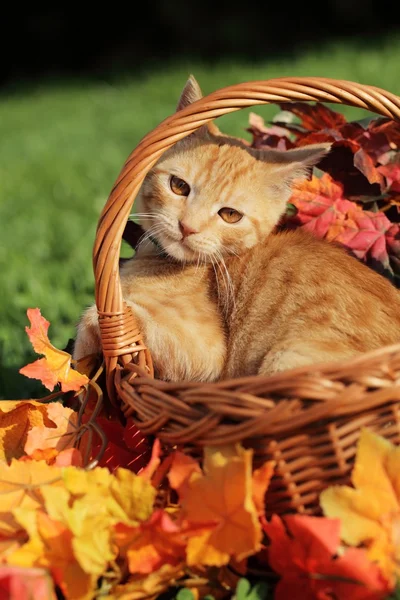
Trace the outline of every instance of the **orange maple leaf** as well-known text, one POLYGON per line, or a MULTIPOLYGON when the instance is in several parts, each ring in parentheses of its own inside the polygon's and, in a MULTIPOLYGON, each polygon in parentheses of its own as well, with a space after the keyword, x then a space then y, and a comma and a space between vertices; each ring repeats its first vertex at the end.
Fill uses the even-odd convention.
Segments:
POLYGON ((150 482, 160 464, 161 446, 159 439, 156 439, 153 444, 150 460, 145 467, 140 470, 139 476, 148 480, 150 482))
POLYGON ((20 508, 15 510, 15 516, 19 522, 29 534, 29 541, 7 557, 7 564, 22 567, 44 567, 50 571, 55 582, 59 586, 66 598, 74 598, 78 600, 89 600, 93 598, 97 578, 92 574, 85 572, 77 560, 73 548, 74 539, 70 530, 62 523, 53 519, 41 509, 33 512, 20 508))
POLYGON ((32 514, 43 506, 42 488, 50 483, 61 482, 61 471, 56 467, 51 467, 44 462, 27 463, 22 461, 13 459, 9 465, 4 462, 0 462, 0 523, 1 553, 5 553, 25 542, 27 537, 23 529, 16 520, 14 515, 16 509, 25 509, 32 514))
POLYGON ((55 427, 55 424, 47 417, 47 406, 36 401, 32 400, 20 401, 0 401, 0 460, 4 460, 8 462, 13 458, 20 458, 24 453, 24 448, 29 430, 33 427, 55 427))
POLYGON ((59 402, 55 402, 47 405, 47 415, 53 424, 51 428, 45 427, 44 425, 32 427, 27 434, 27 438, 24 449, 29 456, 36 450, 43 450, 53 448, 59 452, 68 448, 72 447, 75 438, 74 434, 77 430, 77 421, 78 415, 71 408, 65 407, 59 402))
POLYGON ((188 483, 194 473, 201 476, 202 472, 197 461, 181 452, 176 451, 173 456, 171 467, 168 474, 169 485, 178 492, 181 500, 184 496, 188 483))
POLYGON ((330 517, 340 518, 342 522, 341 538, 347 544, 353 546, 366 545, 370 559, 378 564, 387 578, 393 582, 400 574, 400 541, 399 537, 400 519, 400 446, 395 446, 388 441, 364 428, 360 436, 355 464, 352 475, 353 488, 346 486, 333 486, 322 492, 320 502, 325 514, 330 517))
MULTIPOLYGON (((246 557, 257 552, 261 546, 262 533, 257 510, 253 498, 252 459, 253 450, 244 450, 239 444, 235 448, 228 447, 221 450, 206 448, 204 455, 204 475, 194 469, 186 482, 177 476, 175 481, 180 483, 179 489, 184 491, 183 496, 179 493, 182 506, 182 518, 194 523, 215 521, 216 526, 212 531, 208 531, 198 536, 190 536, 187 548, 187 564, 192 565, 200 565, 221 566, 228 563, 231 557, 241 560, 246 557)), ((189 473, 193 466, 187 465, 189 473)), ((259 492, 256 498, 261 498, 259 492)))
POLYGON ((274 471, 275 463, 272 461, 264 463, 260 468, 254 470, 252 477, 252 495, 254 503, 259 515, 263 516, 265 512, 265 503, 264 498, 274 471))
POLYGON ((50 342, 47 334, 50 323, 41 315, 40 311, 37 307, 36 309, 28 309, 27 314, 32 328, 26 327, 26 331, 34 349, 38 354, 43 354, 45 358, 40 359, 22 368, 19 372, 28 377, 38 379, 42 381, 43 385, 52 391, 57 384, 60 383, 62 392, 73 391, 77 391, 89 381, 87 376, 82 374, 77 371, 72 369, 71 364, 72 356, 66 352, 56 349, 50 342))
POLYGON ((174 521, 165 511, 160 509, 155 511, 147 522, 135 527, 120 523, 115 526, 115 540, 122 553, 127 556, 129 573, 153 573, 165 564, 176 566, 184 562, 188 540, 190 536, 208 531, 214 527, 216 523, 193 524, 185 522, 180 524, 174 521))
POLYGON ((43 450, 36 449, 29 455, 21 457, 19 461, 44 461, 49 465, 54 465, 60 467, 74 466, 79 467, 83 467, 83 458, 81 452, 75 448, 69 448, 59 452, 53 448, 47 448, 43 450))

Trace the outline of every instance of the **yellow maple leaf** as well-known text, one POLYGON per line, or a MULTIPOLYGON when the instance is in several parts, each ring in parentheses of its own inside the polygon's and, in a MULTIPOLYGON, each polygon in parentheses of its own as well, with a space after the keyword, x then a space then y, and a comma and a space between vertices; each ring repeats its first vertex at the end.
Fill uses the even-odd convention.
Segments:
POLYGON ((93 497, 94 504, 101 503, 99 509, 107 512, 114 522, 123 522, 133 524, 146 520, 151 514, 156 491, 149 481, 126 469, 119 468, 112 474, 105 468, 97 468, 90 471, 84 471, 71 467, 64 470, 63 477, 66 488, 75 496, 93 497))
POLYGON ((216 522, 216 527, 212 530, 189 538, 187 548, 187 564, 195 565, 221 566, 228 563, 231 557, 240 560, 258 551, 261 546, 262 532, 258 517, 258 512, 253 499, 252 476, 252 450, 246 450, 239 446, 221 449, 206 448, 204 455, 204 476, 194 470, 184 488, 184 495, 182 499, 182 516, 192 523, 205 522, 216 522))
POLYGON ((98 468, 88 471, 67 467, 62 472, 64 487, 46 486, 42 491, 46 510, 49 516, 63 524, 72 534, 72 548, 77 561, 86 573, 99 576, 107 570, 111 561, 116 557, 116 547, 112 540, 112 527, 117 523, 135 524, 148 518, 152 511, 156 491, 148 481, 125 469, 117 469, 113 475, 106 468, 98 468))
POLYGON ((46 427, 51 428, 56 426, 47 416, 47 406, 36 401, 32 400, 23 400, 21 401, 0 401, 0 460, 9 462, 13 458, 20 458, 24 453, 24 448, 29 431, 33 427, 46 427))
MULTIPOLYGON (((48 486, 42 490, 45 501, 45 505, 48 515, 53 519, 63 524, 68 530, 73 538, 71 542, 74 556, 81 567, 86 573, 99 576, 107 570, 109 562, 115 558, 115 553, 111 546, 111 531, 112 519, 107 510, 107 495, 98 495, 95 489, 81 496, 74 496, 65 488, 48 486)), ((92 472, 80 472, 88 475, 92 472)))
POLYGON ((51 483, 61 483, 61 470, 56 467, 47 465, 44 461, 32 462, 28 463, 13 459, 9 465, 0 461, 0 535, 13 539, 21 529, 13 515, 14 508, 22 508, 32 512, 44 505, 41 491, 44 485, 51 483))
POLYGON ((61 523, 52 519, 42 510, 32 511, 18 507, 14 512, 15 517, 28 533, 29 541, 13 553, 7 557, 7 564, 23 567, 41 567, 46 568, 50 571, 55 582, 63 592, 66 598, 73 598, 77 600, 89 600, 93 598, 96 585, 97 577, 85 572, 76 559, 72 548, 73 538, 71 532, 61 523))
POLYGON ((346 544, 353 546, 366 545, 370 559, 377 562, 385 576, 392 581, 400 575, 400 446, 395 446, 388 441, 366 429, 362 429, 359 441, 355 465, 352 475, 353 488, 346 486, 333 486, 322 492, 320 502, 324 512, 328 517, 340 518, 342 522, 341 537, 346 544))
POLYGON ((86 495, 91 491, 98 493, 100 495, 108 495, 113 476, 107 468, 98 467, 89 471, 68 467, 63 472, 63 481, 66 488, 69 492, 75 496, 81 496, 86 495))
POLYGON ((38 354, 43 354, 45 358, 40 359, 22 368, 19 372, 27 377, 39 379, 51 392, 58 383, 60 383, 62 392, 73 391, 77 391, 89 381, 87 376, 77 371, 72 369, 71 364, 72 357, 69 353, 59 350, 52 345, 48 337, 48 330, 50 323, 41 315, 40 311, 37 307, 36 309, 28 309, 27 314, 32 328, 26 327, 26 331, 34 349, 38 354))
MULTIPOLYGON (((110 491, 113 498, 118 506, 124 513, 120 519, 121 521, 126 522, 135 523, 144 521, 149 518, 152 512, 156 491, 147 478, 135 474, 125 468, 120 468, 115 471, 111 482, 110 491)), ((114 513, 116 518, 119 515, 114 513)))
POLYGON ((52 425, 50 429, 43 424, 36 426, 32 426, 27 433, 27 437, 24 449, 28 455, 32 455, 35 450, 44 450, 49 448, 53 448, 60 452, 68 448, 72 447, 75 439, 74 434, 77 429, 77 423, 78 415, 71 408, 65 407, 59 402, 54 402, 47 405, 47 416, 51 421, 52 425))

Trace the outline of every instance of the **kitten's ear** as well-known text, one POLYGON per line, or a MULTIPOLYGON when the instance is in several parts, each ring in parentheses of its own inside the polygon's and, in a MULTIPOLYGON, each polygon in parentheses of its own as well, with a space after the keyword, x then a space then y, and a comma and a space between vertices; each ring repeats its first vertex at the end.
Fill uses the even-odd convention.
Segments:
MULTIPOLYGON (((176 111, 178 111, 188 106, 194 102, 202 98, 203 96, 201 89, 197 81, 193 75, 190 75, 185 85, 178 103, 176 111)), ((212 121, 206 125, 200 128, 197 133, 200 134, 208 132, 214 135, 222 135, 220 131, 216 125, 212 121)))
POLYGON ((180 97, 177 107, 177 112, 203 97, 201 89, 197 81, 193 75, 190 75, 185 85, 180 97))
POLYGON ((307 176, 314 165, 315 165, 331 150, 332 143, 320 143, 284 151, 269 150, 259 151, 259 159, 275 166, 277 171, 282 175, 288 184, 291 184, 293 180, 303 178, 307 176))

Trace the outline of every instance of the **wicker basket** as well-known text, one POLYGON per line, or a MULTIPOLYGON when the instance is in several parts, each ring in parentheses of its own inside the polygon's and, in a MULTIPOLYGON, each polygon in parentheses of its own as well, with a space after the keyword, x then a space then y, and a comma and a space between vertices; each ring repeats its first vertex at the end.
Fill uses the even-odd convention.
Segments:
POLYGON ((369 353, 352 361, 301 368, 270 377, 256 376, 210 384, 182 382, 168 383, 154 379, 151 357, 143 342, 133 314, 124 304, 121 292, 118 264, 122 236, 135 197, 147 173, 166 149, 212 119, 245 107, 274 102, 301 101, 322 101, 357 106, 400 121, 400 98, 378 88, 345 81, 320 78, 283 78, 239 84, 214 92, 168 118, 142 140, 126 161, 100 217, 93 254, 96 285, 96 296, 107 375, 108 394, 127 416, 132 416, 142 433, 155 435, 167 446, 183 446, 197 454, 202 446, 241 442, 254 448, 256 460, 274 459, 278 467, 267 497, 267 512, 279 514, 293 512, 317 514, 319 493, 327 486, 348 480, 361 427, 367 426, 396 443, 400 443, 400 344, 369 353))

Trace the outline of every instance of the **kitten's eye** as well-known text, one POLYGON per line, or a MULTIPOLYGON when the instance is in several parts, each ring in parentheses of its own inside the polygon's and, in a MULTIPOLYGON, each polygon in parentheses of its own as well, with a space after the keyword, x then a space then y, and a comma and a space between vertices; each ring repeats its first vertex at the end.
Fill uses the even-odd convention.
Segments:
POLYGON ((243 214, 236 210, 228 207, 224 207, 218 211, 218 213, 224 221, 231 224, 239 222, 242 218, 243 214))
POLYGON ((175 194, 183 196, 188 196, 190 192, 190 186, 185 181, 180 178, 176 176, 171 176, 170 181, 170 185, 171 189, 175 194))

